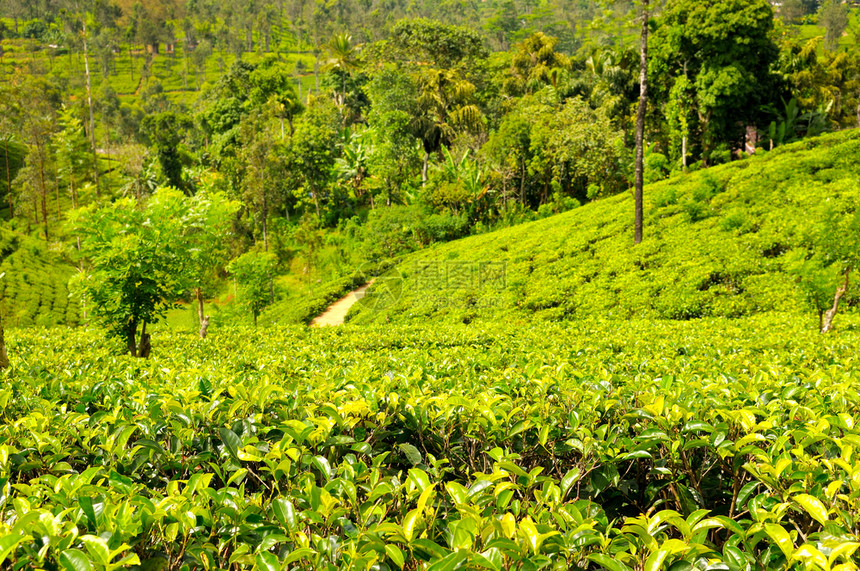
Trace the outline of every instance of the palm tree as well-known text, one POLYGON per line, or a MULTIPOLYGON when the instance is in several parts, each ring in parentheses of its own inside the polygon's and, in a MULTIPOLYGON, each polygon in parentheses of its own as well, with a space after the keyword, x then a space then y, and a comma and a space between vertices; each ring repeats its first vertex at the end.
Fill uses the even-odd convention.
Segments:
POLYGON ((342 80, 342 89, 340 94, 338 103, 343 106, 346 101, 346 79, 359 67, 358 50, 352 43, 352 36, 346 32, 341 34, 335 34, 326 46, 329 56, 325 64, 324 71, 331 71, 336 70, 340 73, 342 80))
MULTIPOLYGON (((360 200, 364 196, 363 182, 367 178, 369 170, 368 164, 372 148, 369 142, 369 132, 361 135, 345 131, 341 157, 335 160, 335 171, 338 177, 351 185, 356 199, 360 200)), ((372 191, 368 193, 371 209, 375 208, 372 191)))
POLYGON ((412 119, 411 126, 413 134, 422 141, 425 153, 422 175, 422 183, 426 183, 430 153, 439 152, 443 145, 447 147, 459 132, 479 130, 483 123, 483 114, 474 102, 475 86, 470 82, 459 77, 454 70, 432 70, 425 71, 419 78, 419 92, 415 114, 412 119))
POLYGON ((570 66, 570 59, 564 54, 554 51, 559 39, 544 34, 541 32, 537 32, 519 44, 517 51, 513 58, 511 71, 516 90, 522 93, 532 93, 548 85, 557 87, 559 78, 570 66))

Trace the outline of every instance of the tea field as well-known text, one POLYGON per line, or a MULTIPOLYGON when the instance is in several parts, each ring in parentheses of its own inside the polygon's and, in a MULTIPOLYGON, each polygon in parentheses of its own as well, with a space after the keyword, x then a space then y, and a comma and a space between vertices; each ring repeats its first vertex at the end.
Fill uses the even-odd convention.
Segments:
POLYGON ((825 336, 792 315, 764 314, 732 320, 716 318, 688 321, 600 321, 520 327, 505 325, 370 326, 315 330, 299 327, 216 330, 204 341, 181 331, 156 332, 150 361, 120 356, 99 331, 19 329, 7 333, 12 364, 0 386, 0 569, 110 570, 223 569, 471 569, 691 570, 856 569, 860 556, 860 395, 857 390, 860 319, 844 315, 837 334, 825 336))
MULTIPOLYGON (((396 303, 356 307, 350 317, 356 323, 472 322, 478 320, 562 321, 607 316, 615 318, 686 319, 705 317, 735 317, 770 311, 814 311, 791 265, 817 249, 810 237, 817 225, 831 225, 841 211, 854 212, 860 197, 860 130, 849 130, 791 144, 744 160, 675 176, 645 188, 645 231, 643 243, 632 249, 633 229, 630 221, 634 207, 632 192, 601 199, 555 216, 430 247, 403 258, 392 277, 398 281, 396 303), (500 279, 485 279, 484 268, 500 275, 500 279)), ((827 296, 831 302, 839 270, 834 268, 827 296)), ((856 304, 856 296, 849 294, 849 303, 856 304)))

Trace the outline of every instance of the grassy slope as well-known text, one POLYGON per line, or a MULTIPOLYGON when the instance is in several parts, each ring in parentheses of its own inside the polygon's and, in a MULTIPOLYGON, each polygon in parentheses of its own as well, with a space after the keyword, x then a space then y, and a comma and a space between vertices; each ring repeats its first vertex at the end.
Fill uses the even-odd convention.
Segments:
POLYGON ((805 308, 804 294, 785 270, 785 253, 800 242, 798 232, 808 225, 807 212, 826 199, 858 200, 857 173, 860 166, 860 131, 846 131, 780 148, 766 155, 678 177, 646 187, 646 238, 639 247, 632 248, 632 196, 626 194, 600 200, 570 212, 527 224, 442 245, 408 256, 398 268, 403 282, 390 281, 400 292, 396 304, 357 304, 348 318, 357 323, 441 320, 469 322, 476 319, 501 319, 506 321, 591 319, 596 316, 688 319, 703 316, 736 316, 766 311, 794 311, 805 308), (476 269, 487 263, 505 263, 505 286, 477 279, 472 287, 458 287, 453 281, 430 286, 428 271, 476 269))

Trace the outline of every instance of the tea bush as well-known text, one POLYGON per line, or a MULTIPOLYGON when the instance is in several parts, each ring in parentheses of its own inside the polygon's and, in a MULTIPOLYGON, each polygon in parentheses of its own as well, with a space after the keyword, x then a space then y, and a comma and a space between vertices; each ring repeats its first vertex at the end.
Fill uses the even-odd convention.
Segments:
POLYGON ((0 272, 5 274, 0 280, 0 306, 7 324, 22 326, 74 325, 80 322, 82 309, 77 299, 69 298, 68 281, 74 271, 73 267, 58 254, 50 251, 42 241, 8 229, 0 228, 0 272))
POLYGON ((860 131, 847 131, 777 148, 766 155, 677 176, 645 187, 645 240, 633 249, 633 199, 628 193, 596 201, 561 215, 432 247, 405 257, 398 269, 406 277, 400 302, 380 311, 367 311, 357 306, 351 319, 358 322, 422 322, 429 319, 455 322, 479 319, 542 320, 578 320, 609 316, 622 317, 687 319, 705 316, 729 317, 771 311, 813 310, 790 270, 786 254, 793 248, 804 247, 804 232, 815 213, 828 203, 848 211, 856 210, 860 194, 860 131), (505 287, 481 279, 480 268, 488 264, 505 264, 505 287), (471 262, 476 273, 468 284, 458 277, 456 286, 451 284, 451 272, 460 272, 463 262, 471 262), (431 281, 426 269, 439 273, 431 281))
POLYGON ((854 569, 860 561, 860 452, 858 378, 859 320, 848 317, 839 336, 819 336, 792 316, 762 315, 734 320, 596 322, 528 328, 489 326, 294 328, 218 330, 202 341, 191 332, 158 332, 151 362, 118 356, 99 331, 28 329, 8 332, 12 363, 0 390, 0 567, 7 569, 492 569, 687 570, 854 569))

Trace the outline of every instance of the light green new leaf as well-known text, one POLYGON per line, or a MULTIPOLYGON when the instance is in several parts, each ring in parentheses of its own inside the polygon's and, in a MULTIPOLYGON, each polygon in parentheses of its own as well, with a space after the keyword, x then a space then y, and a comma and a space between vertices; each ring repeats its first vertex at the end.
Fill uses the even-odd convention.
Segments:
POLYGON ((764 525, 765 532, 778 546, 784 554, 787 559, 791 558, 794 551, 794 545, 788 532, 780 525, 772 523, 769 523, 764 525))
POLYGON ((397 545, 391 544, 387 544, 385 547, 386 554, 398 568, 402 569, 405 563, 405 559, 404 555, 402 551, 397 545))
POLYGON ((89 559, 85 553, 77 549, 70 549, 63 552, 60 556, 60 562, 66 571, 92 571, 92 566, 89 559))
POLYGON ((264 552, 256 554, 255 563, 255 569, 261 571, 280 571, 281 567, 277 557, 273 554, 268 552, 264 552))
POLYGON ((799 494, 793 498, 797 503, 801 505, 808 514, 819 523, 823 525, 828 521, 827 510, 823 503, 816 497, 806 494, 799 494))
POLYGON ((630 567, 619 561, 607 555, 601 554, 590 554, 587 559, 596 563, 609 571, 630 571, 630 567))
POLYGON ((449 554, 441 560, 437 561, 428 567, 426 571, 452 571, 460 567, 468 558, 468 550, 458 550, 449 554))

